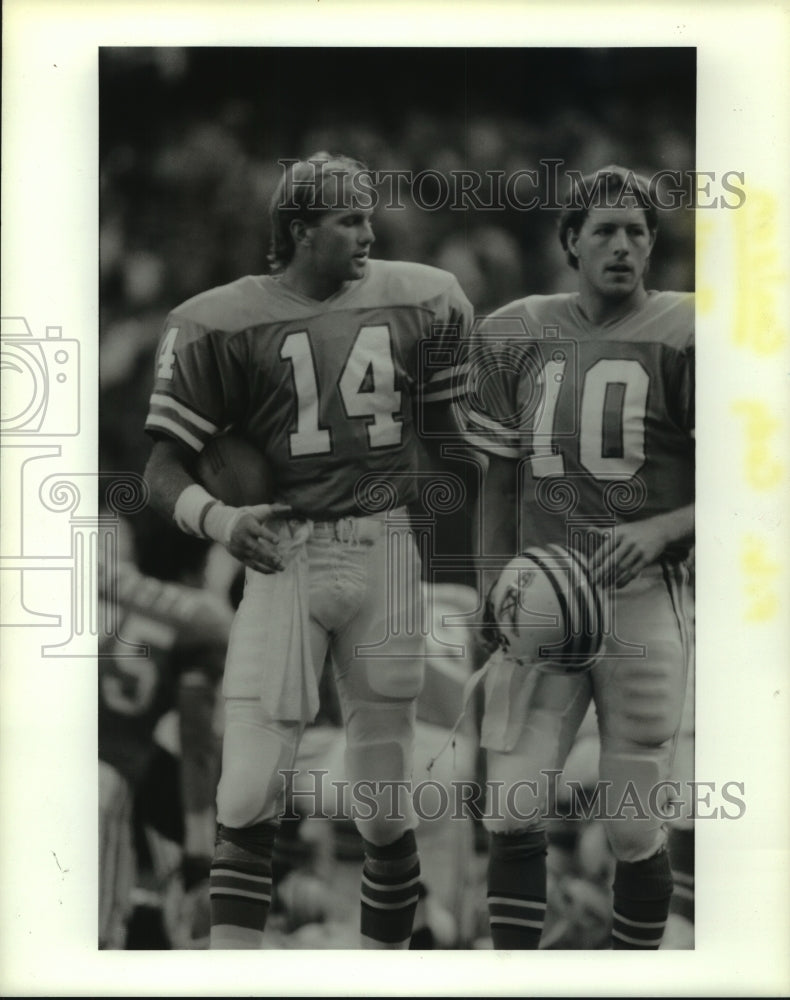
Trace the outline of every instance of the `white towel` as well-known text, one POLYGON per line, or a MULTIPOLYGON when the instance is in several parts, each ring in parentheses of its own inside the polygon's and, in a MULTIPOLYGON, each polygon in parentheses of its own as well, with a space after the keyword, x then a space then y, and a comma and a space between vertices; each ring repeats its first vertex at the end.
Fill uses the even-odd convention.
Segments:
POLYGON ((282 721, 313 721, 319 709, 319 695, 311 651, 309 617, 309 564, 305 546, 312 530, 311 522, 291 522, 283 526, 280 550, 286 564, 284 569, 271 577, 270 601, 265 609, 260 609, 272 625, 267 631, 268 642, 261 653, 264 666, 261 682, 261 697, 264 705, 270 707, 274 717, 282 721))
POLYGON ((244 596, 233 621, 226 660, 223 693, 228 698, 260 698, 262 709, 272 720, 310 722, 317 715, 319 700, 310 641, 309 588, 309 563, 306 547, 312 528, 311 522, 281 522, 280 548, 286 563, 285 569, 277 573, 263 574, 248 568, 244 596))

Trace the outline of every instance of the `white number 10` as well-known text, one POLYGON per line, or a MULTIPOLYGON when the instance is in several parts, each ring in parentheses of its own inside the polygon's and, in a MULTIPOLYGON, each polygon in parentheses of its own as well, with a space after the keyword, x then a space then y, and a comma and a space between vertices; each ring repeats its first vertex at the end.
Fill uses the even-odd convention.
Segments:
MULTIPOLYGON (((609 360, 601 359, 584 374, 579 421, 579 461, 597 480, 631 478, 645 462, 645 428, 649 375, 638 361, 627 359, 609 360)), ((542 405, 533 428, 535 443, 530 461, 534 478, 562 475, 566 469, 563 455, 555 452, 551 442, 558 398, 566 364, 564 360, 548 360, 541 371, 542 405)))
MULTIPOLYGON (((402 437, 402 423, 394 419, 401 407, 401 392, 395 389, 395 375, 389 328, 385 325, 373 325, 360 328, 338 381, 338 389, 348 417, 373 417, 366 429, 370 448, 382 448, 400 444, 402 437)), ((289 334, 284 340, 280 350, 280 357, 291 362, 297 402, 297 429, 290 434, 290 449, 293 457, 330 453, 332 447, 331 430, 319 426, 319 390, 312 347, 306 330, 289 334)))

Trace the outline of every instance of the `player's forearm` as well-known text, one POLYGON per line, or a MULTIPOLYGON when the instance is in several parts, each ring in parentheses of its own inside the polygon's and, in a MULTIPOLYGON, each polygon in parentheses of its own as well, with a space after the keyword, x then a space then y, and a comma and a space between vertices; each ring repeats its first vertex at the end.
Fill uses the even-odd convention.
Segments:
POLYGON ((151 506, 164 517, 174 521, 184 533, 215 540, 228 547, 234 527, 244 511, 223 504, 198 483, 192 473, 193 458, 191 452, 171 441, 157 441, 154 446, 145 471, 145 477, 151 493, 151 506))
POLYGON ((262 504, 252 507, 228 505, 207 491, 196 479, 192 471, 194 460, 192 451, 171 441, 158 441, 154 446, 145 471, 145 477, 150 489, 152 508, 187 534, 219 542, 237 559, 258 572, 270 573, 282 570, 286 564, 278 548, 279 529, 268 526, 266 522, 290 511, 290 507, 283 504, 262 504))
POLYGON ((190 469, 190 461, 183 448, 170 441, 163 440, 155 442, 144 473, 144 477, 150 491, 150 501, 153 509, 167 519, 173 520, 176 502, 185 489, 196 481, 190 469))
POLYGON ((689 543, 693 541, 695 528, 694 503, 685 506, 654 517, 653 522, 659 530, 664 541, 665 548, 682 543, 689 543))

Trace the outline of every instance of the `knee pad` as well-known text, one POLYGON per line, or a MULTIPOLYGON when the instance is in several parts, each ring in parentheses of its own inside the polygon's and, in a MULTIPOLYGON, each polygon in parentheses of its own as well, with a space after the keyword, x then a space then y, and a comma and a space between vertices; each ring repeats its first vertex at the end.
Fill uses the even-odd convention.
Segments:
POLYGON ((688 828, 693 827, 694 802, 693 790, 694 770, 694 755, 695 745, 694 736, 680 733, 675 751, 672 769, 672 776, 673 786, 670 790, 671 808, 671 818, 675 824, 688 828))
POLYGON ((390 699, 416 699, 423 689, 425 668, 424 660, 425 648, 423 641, 416 648, 413 642, 409 641, 408 648, 399 656, 371 658, 366 662, 365 678, 371 691, 374 695, 390 699))
POLYGON ((282 772, 292 769, 300 730, 296 725, 273 724, 269 726, 233 722, 226 727, 223 749, 222 771, 217 791, 217 811, 218 821, 231 829, 246 828, 258 823, 274 820, 283 813, 285 804, 286 778, 282 772))
POLYGON ((521 731, 517 741, 509 752, 487 751, 487 806, 483 825, 491 832, 511 834, 520 830, 544 828, 558 791, 558 773, 564 765, 567 752, 566 748, 575 730, 575 717, 568 722, 558 714, 533 707, 520 724, 521 731))
POLYGON ((665 823, 668 817, 663 813, 671 790, 668 780, 671 748, 667 743, 654 747, 638 747, 614 750, 607 748, 602 751, 600 773, 606 792, 606 831, 614 856, 618 861, 629 862, 642 861, 658 852, 666 841, 665 823))
POLYGON ((350 781, 373 780, 397 780, 410 777, 416 714, 414 703, 410 701, 398 702, 357 702, 349 707, 346 725, 347 734, 346 761, 347 775, 350 781))
POLYGON ((394 784, 411 780, 415 710, 414 702, 410 702, 356 703, 349 713, 347 721, 346 773, 351 785, 351 810, 356 825, 362 836, 376 844, 386 843, 417 825, 410 788, 394 784))
POLYGON ((633 863, 644 860, 661 850, 666 842, 666 832, 659 820, 640 820, 629 821, 605 820, 607 836, 613 853, 617 861, 633 863))

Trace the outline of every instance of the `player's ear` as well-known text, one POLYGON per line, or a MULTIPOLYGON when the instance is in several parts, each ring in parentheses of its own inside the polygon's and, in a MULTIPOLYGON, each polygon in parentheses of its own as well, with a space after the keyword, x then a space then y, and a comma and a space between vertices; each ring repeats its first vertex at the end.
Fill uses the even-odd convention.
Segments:
POLYGON ((566 241, 568 252, 577 259, 579 255, 578 244, 578 240, 579 236, 578 231, 573 228, 568 228, 566 236, 566 241))
POLYGON ((290 222, 290 232, 295 245, 309 245, 312 241, 312 229, 303 219, 295 219, 290 222))

